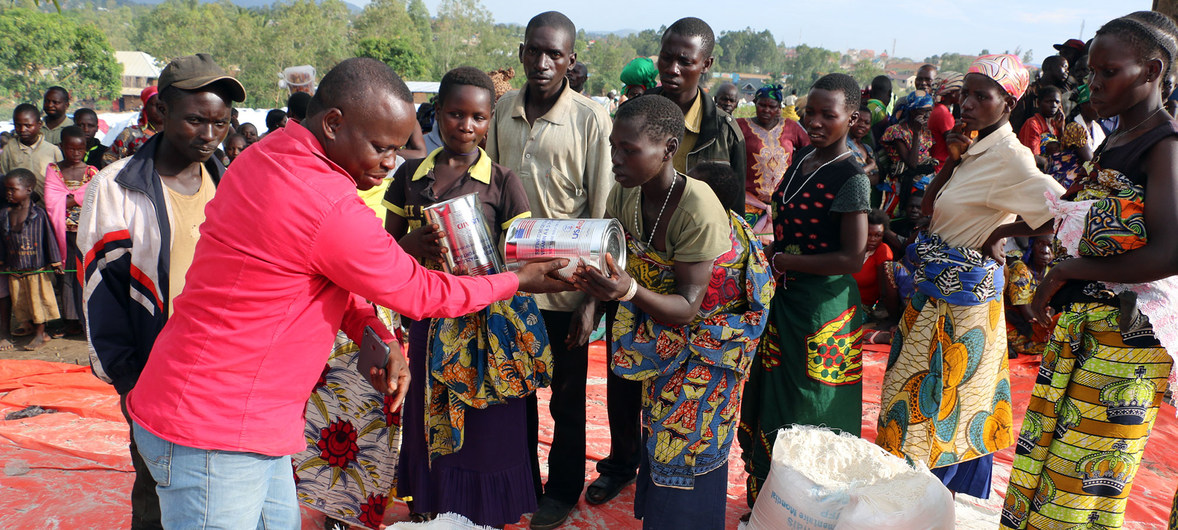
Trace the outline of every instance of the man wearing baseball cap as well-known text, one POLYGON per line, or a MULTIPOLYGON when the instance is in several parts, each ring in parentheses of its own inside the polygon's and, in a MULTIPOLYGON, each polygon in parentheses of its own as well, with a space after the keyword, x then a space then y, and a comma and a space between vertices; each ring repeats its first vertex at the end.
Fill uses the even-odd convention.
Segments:
MULTIPOLYGON (((225 169, 212 154, 227 134, 232 103, 246 99, 242 84, 224 72, 207 53, 175 58, 165 67, 159 79, 158 106, 149 93, 144 103, 147 127, 156 111, 163 131, 144 140, 133 155, 106 166, 90 183, 79 222, 77 242, 85 263, 75 264, 84 287, 84 311, 88 326, 91 366, 95 375, 116 387, 128 422, 126 398, 139 379, 153 345, 172 312, 172 301, 184 289, 186 272, 192 261, 205 209, 225 169)), ((132 529, 162 528, 156 484, 139 452, 132 430, 130 450, 136 475, 132 491, 132 529)))
POLYGON ((1052 46, 1058 51, 1060 56, 1067 60, 1069 67, 1068 73, 1069 75, 1068 81, 1072 86, 1077 87, 1087 82, 1087 44, 1082 40, 1073 38, 1067 40, 1063 43, 1052 46))
POLYGON ((1084 41, 1074 38, 1066 40, 1063 44, 1056 44, 1052 46, 1060 53, 1058 54, 1068 60, 1068 64, 1074 64, 1081 56, 1086 55, 1086 46, 1084 41))

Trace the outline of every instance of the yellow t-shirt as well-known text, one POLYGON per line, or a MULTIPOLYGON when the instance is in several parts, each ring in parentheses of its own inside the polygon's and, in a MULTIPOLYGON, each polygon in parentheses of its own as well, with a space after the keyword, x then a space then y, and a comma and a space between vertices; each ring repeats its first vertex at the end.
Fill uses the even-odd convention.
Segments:
POLYGON ((673 165, 676 170, 681 173, 688 173, 687 163, 689 154, 695 146, 701 126, 702 118, 702 114, 701 101, 703 96, 702 92, 698 93, 692 105, 685 115, 685 126, 686 128, 683 140, 673 158, 673 165))
POLYGON ((174 309, 173 301, 184 289, 186 273, 192 263, 196 245, 200 236, 200 226, 205 220, 205 206, 214 197, 215 187, 206 168, 202 164, 201 168, 202 178, 200 187, 194 195, 184 195, 166 186, 171 212, 171 232, 172 236, 169 272, 169 317, 174 309))

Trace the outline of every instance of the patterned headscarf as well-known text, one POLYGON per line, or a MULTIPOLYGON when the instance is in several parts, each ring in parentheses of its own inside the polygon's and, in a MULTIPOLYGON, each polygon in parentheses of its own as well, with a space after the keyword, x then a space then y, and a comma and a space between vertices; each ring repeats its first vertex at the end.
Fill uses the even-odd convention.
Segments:
POLYGON ((942 96, 956 90, 961 90, 963 87, 964 74, 953 72, 946 72, 940 81, 936 93, 937 96, 942 96))
POLYGON ((779 102, 779 103, 783 101, 783 87, 779 85, 765 84, 756 91, 754 100, 764 97, 773 99, 779 102))
POLYGON ((923 109, 931 109, 934 105, 934 99, 931 94, 922 90, 917 90, 910 93, 897 103, 897 107, 901 121, 907 119, 908 114, 912 111, 923 109))
POLYGON ((627 86, 634 85, 640 85, 646 87, 647 89, 654 88, 657 84, 658 71, 651 59, 645 57, 641 57, 633 60, 624 67, 620 75, 620 79, 623 84, 627 86))
POLYGON ((930 108, 934 107, 934 100, 933 95, 922 90, 917 90, 908 94, 902 104, 905 110, 916 110, 930 108))
POLYGON ((1012 97, 1017 100, 1022 97, 1029 85, 1029 74, 1017 56, 1006 54, 993 54, 979 57, 969 66, 968 73, 977 73, 985 76, 995 81, 1012 97))

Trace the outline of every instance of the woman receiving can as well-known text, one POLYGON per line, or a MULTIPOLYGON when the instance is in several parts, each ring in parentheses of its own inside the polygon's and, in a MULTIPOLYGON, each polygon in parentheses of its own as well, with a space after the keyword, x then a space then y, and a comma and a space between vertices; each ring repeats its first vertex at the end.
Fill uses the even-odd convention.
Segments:
POLYGON ((643 528, 724 528, 728 457, 739 411, 740 389, 765 322, 765 311, 774 286, 760 244, 746 223, 737 215, 727 213, 707 184, 676 172, 671 162, 684 132, 684 115, 670 99, 645 96, 620 105, 610 138, 614 173, 619 183, 607 202, 607 213, 624 224, 630 254, 624 271, 608 257, 605 271, 582 265, 573 283, 599 301, 619 302, 609 330, 611 371, 622 378, 642 382, 642 453, 635 502, 635 516, 643 521, 643 528))
MULTIPOLYGON (((548 382, 550 351, 539 311, 530 297, 517 296, 512 301, 494 304, 484 311, 456 319, 412 322, 410 326, 409 351, 412 378, 403 411, 404 436, 397 473, 397 494, 411 499, 410 508, 418 520, 443 512, 458 513, 479 525, 498 526, 517 523, 523 514, 533 512, 537 506, 530 465, 525 396, 548 382), (488 340, 492 347, 480 350, 479 340, 488 340), (459 336, 464 327, 475 332, 459 336)), ((517 175, 493 162, 478 146, 487 131, 491 117, 494 86, 486 74, 474 68, 460 67, 444 75, 438 92, 438 120, 443 146, 422 160, 409 161, 397 170, 386 196, 386 228, 408 253, 426 263, 441 267, 443 230, 426 220, 423 209, 432 204, 477 192, 489 233, 496 242, 513 219, 530 215, 527 197, 517 175)))

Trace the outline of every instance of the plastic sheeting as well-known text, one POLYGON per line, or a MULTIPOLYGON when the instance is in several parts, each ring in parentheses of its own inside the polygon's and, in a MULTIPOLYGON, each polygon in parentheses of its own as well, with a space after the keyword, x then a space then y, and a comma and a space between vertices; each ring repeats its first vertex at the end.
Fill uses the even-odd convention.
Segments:
MULTIPOLYGON (((129 493, 133 477, 127 450, 127 429, 118 407, 118 397, 110 387, 92 376, 88 367, 39 361, 0 360, 0 416, 33 405, 59 411, 20 420, 0 421, 0 513, 0 528, 126 528, 130 519, 129 493)), ((1178 426, 1172 406, 1164 405, 1146 450, 1143 464, 1135 481, 1127 513, 1127 529, 1157 528, 1165 522, 1178 480, 1178 460, 1165 456, 1178 453, 1178 426)), ((609 437, 605 406, 605 353, 600 342, 590 348, 586 485, 595 476, 594 463, 608 453, 609 437)), ((996 528, 1013 454, 1013 447, 996 454, 993 498, 984 502, 960 495, 957 501, 958 528, 996 528)), ((642 526, 632 517, 633 485, 605 506, 578 505, 565 529, 622 529, 642 526)), ((865 355, 864 378, 864 438, 873 441, 887 346, 873 346, 865 355)), ((1016 425, 1020 425, 1038 366, 1038 358, 1024 357, 1010 363, 1016 425)), ((745 475, 735 443, 729 469, 728 528, 737 528, 739 517, 748 511, 745 502, 745 475)), ((541 463, 553 435, 547 409, 548 391, 541 391, 541 463)), ((408 518, 405 504, 398 503, 385 512, 388 523, 408 518)), ((304 509, 304 529, 322 528, 323 515, 304 509)), ((526 528, 526 520, 514 528, 526 528)))

